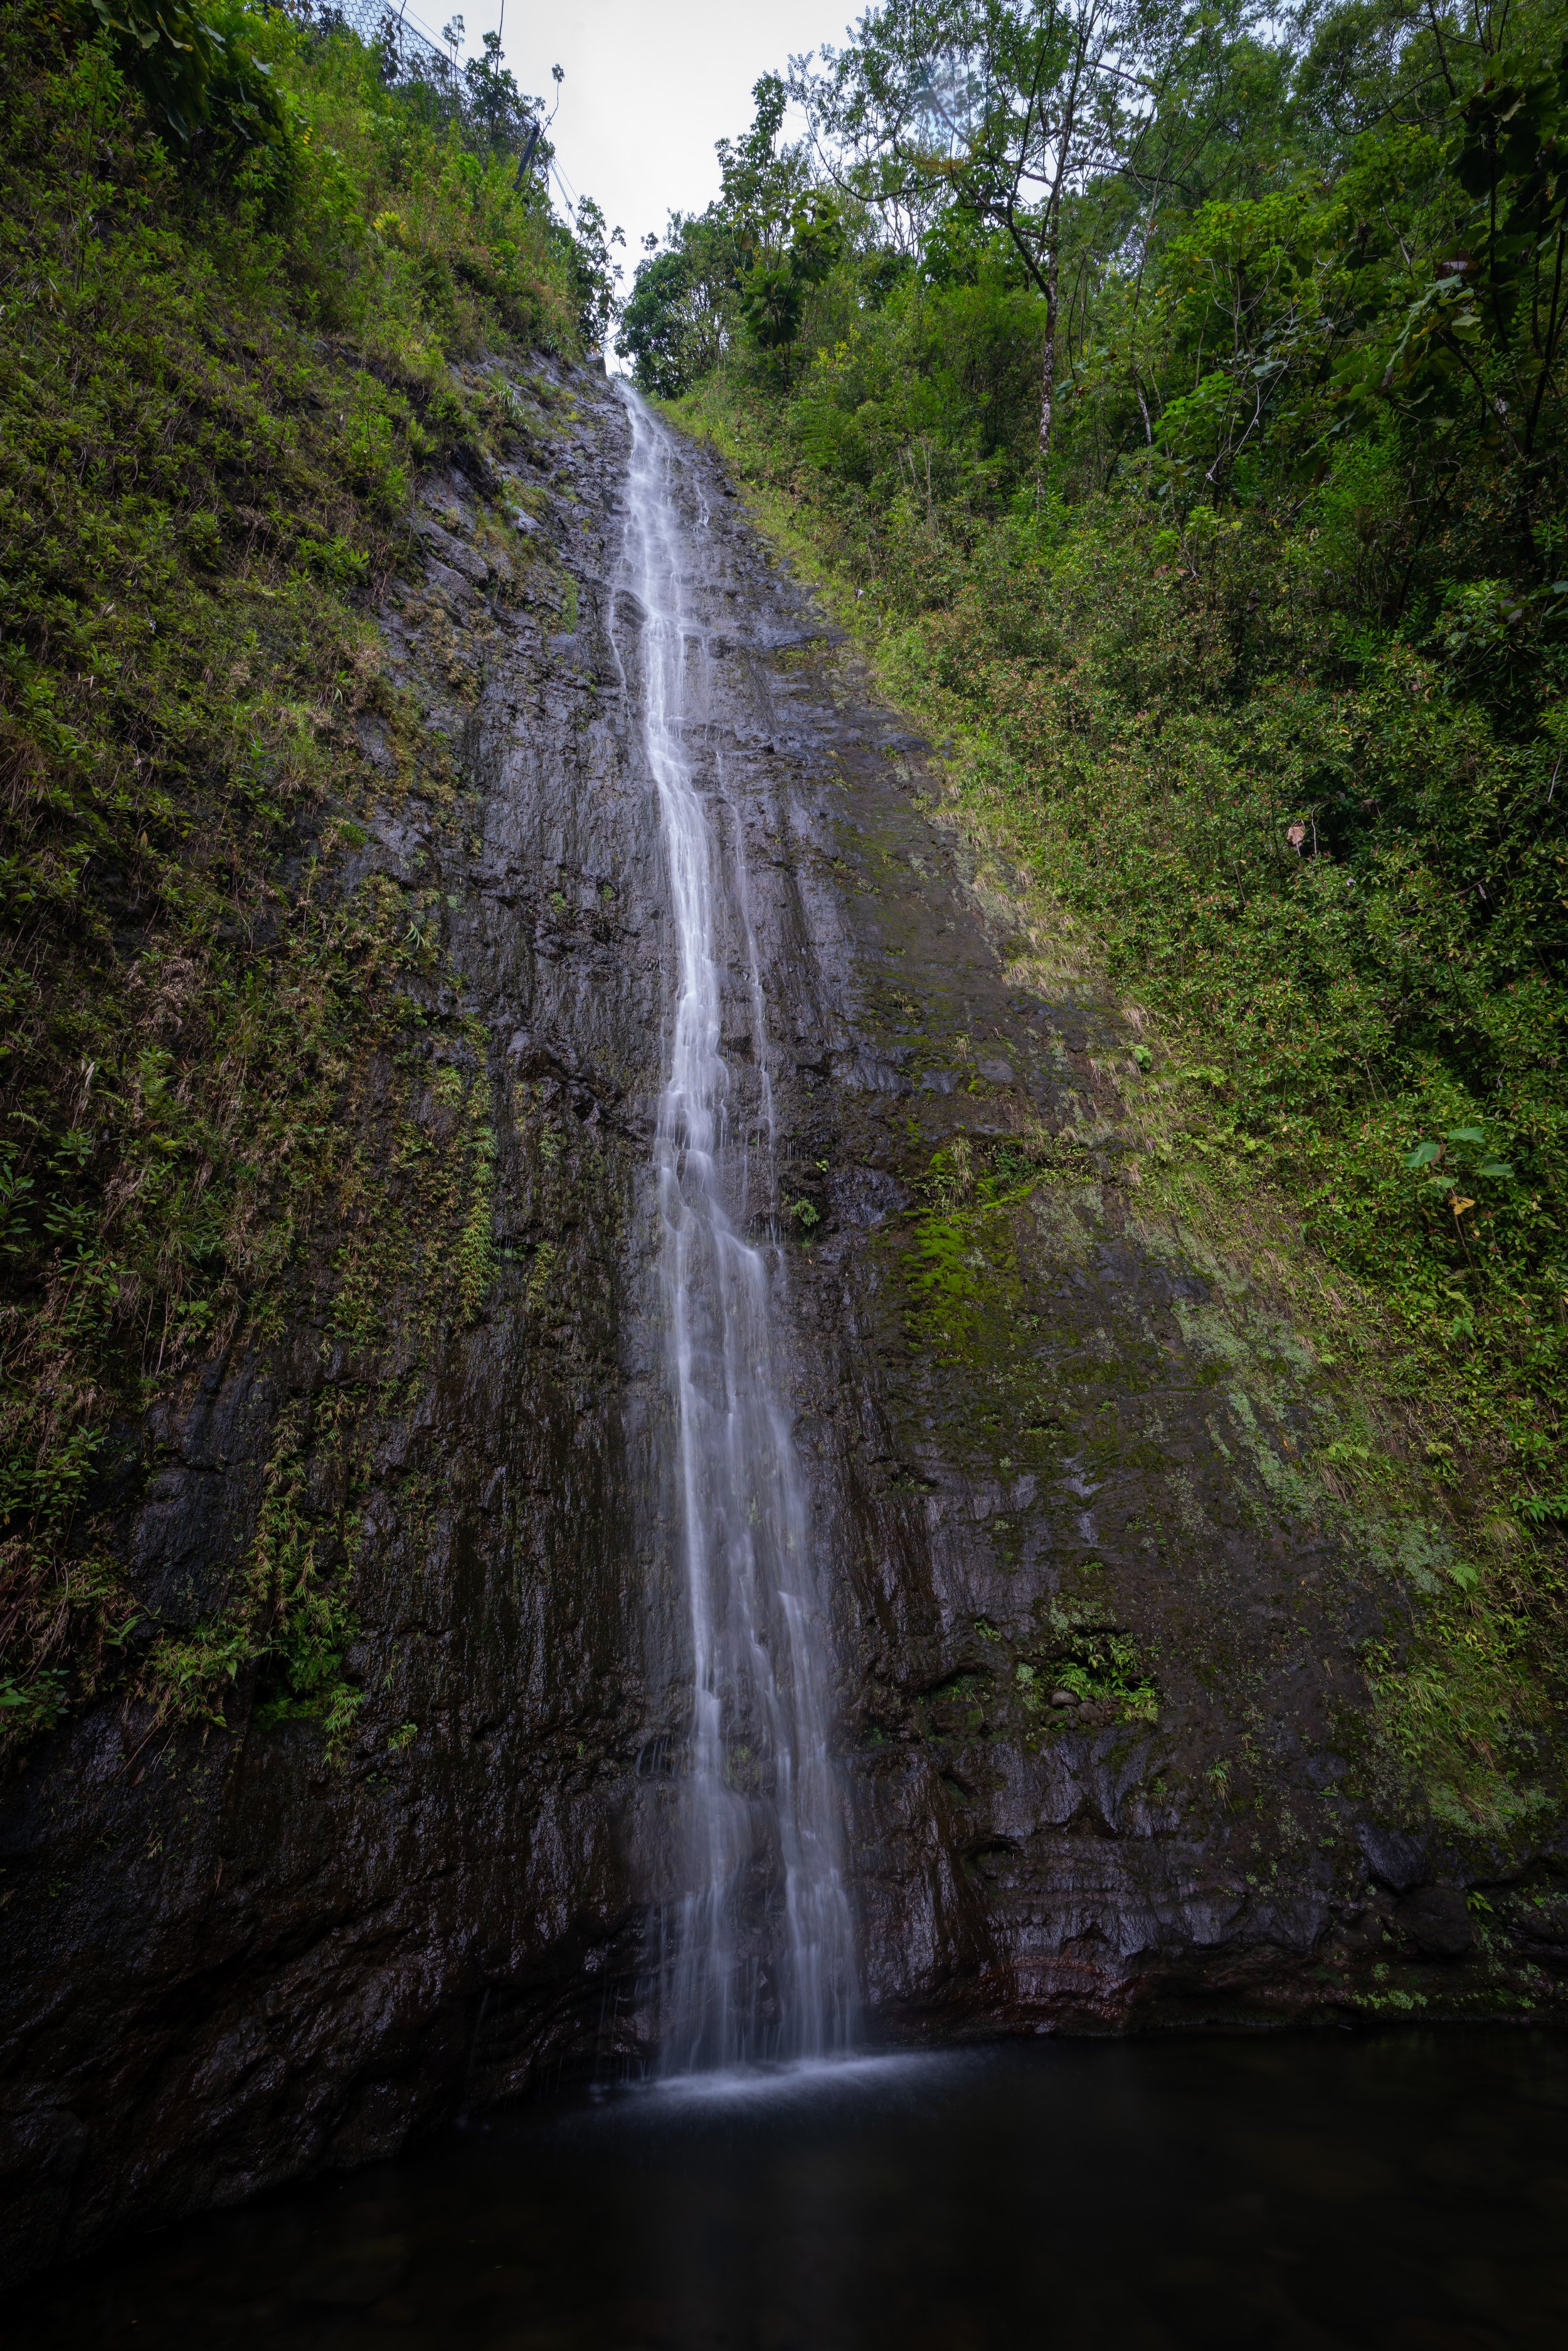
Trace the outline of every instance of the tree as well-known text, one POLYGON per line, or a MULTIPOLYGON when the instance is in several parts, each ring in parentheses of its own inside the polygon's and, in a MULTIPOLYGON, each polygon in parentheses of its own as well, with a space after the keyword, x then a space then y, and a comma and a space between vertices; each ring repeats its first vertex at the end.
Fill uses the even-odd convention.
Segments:
MULTIPOLYGON (((1564 264, 1568 257, 1568 38, 1545 66, 1487 74, 1479 88, 1456 99, 1460 123, 1451 154, 1455 176, 1473 204, 1469 225, 1472 254, 1453 256, 1447 274, 1474 279, 1479 310, 1508 371, 1512 401, 1491 395, 1491 413, 1505 423, 1515 455, 1530 461, 1565 324, 1564 264)), ((1449 333, 1462 363, 1465 354, 1455 327, 1449 333)))
MULTIPOLYGON (((1149 78, 1139 68, 1147 39, 1143 0, 888 0, 861 21, 858 44, 841 52, 826 52, 827 75, 800 80, 816 128, 883 157, 896 152, 913 175, 1001 230, 1046 306, 1039 434, 1040 471, 1049 464, 1052 440, 1063 234, 1070 198, 1120 167, 1149 98, 1149 78)), ((872 177, 885 197, 894 192, 884 172, 872 177)))
POLYGON ((591 348, 601 348, 608 339, 616 307, 616 289, 623 272, 612 259, 612 247, 626 244, 623 230, 618 225, 612 230, 599 204, 586 194, 578 203, 573 242, 580 308, 580 325, 585 341, 591 348))
POLYGON ((736 290, 737 312, 757 349, 779 361, 787 382, 790 373, 790 354, 800 333, 807 290, 824 278, 843 248, 841 214, 830 193, 811 187, 809 162, 800 145, 779 145, 789 93, 779 75, 765 75, 754 86, 755 118, 751 130, 740 140, 717 141, 723 191, 716 211, 732 235, 739 268, 736 290))
POLYGON ((486 133, 494 151, 509 152, 518 149, 542 116, 543 101, 521 92, 511 71, 502 62, 500 36, 493 30, 483 35, 481 56, 468 59, 463 68, 464 110, 471 128, 486 133))
POLYGON ((719 198, 702 215, 671 215, 667 251, 639 263, 633 289, 622 314, 617 349, 632 358, 638 384, 659 396, 676 397, 719 360, 738 331, 789 381, 809 290, 825 280, 846 246, 843 208, 831 190, 814 185, 808 158, 800 145, 779 145, 789 93, 779 75, 765 75, 754 87, 755 119, 747 133, 716 142, 723 185, 719 198))
POLYGON ((940 208, 956 206, 1001 235, 1045 306, 1039 429, 1040 472, 1051 459, 1064 323, 1085 314, 1098 276, 1131 272, 1136 294, 1166 208, 1192 209, 1247 176, 1262 181, 1280 164, 1289 57, 1257 0, 1159 5, 1159 0, 888 0, 862 21, 854 47, 792 62, 790 93, 807 110, 823 169, 882 214, 898 250, 927 247, 940 208))
POLYGON ((695 275, 690 256, 679 245, 637 264, 632 291, 622 311, 616 346, 621 354, 631 359, 635 381, 642 391, 667 400, 680 397, 701 369, 693 365, 689 349, 690 319, 688 308, 695 275))
POLYGON ((752 90, 755 113, 752 128, 739 139, 717 141, 715 151, 720 163, 722 192, 715 211, 728 226, 744 258, 750 264, 778 260, 796 210, 810 186, 811 173, 800 147, 779 144, 789 95, 782 77, 771 73, 758 78, 752 90))
POLYGON ((812 190, 795 208, 789 219, 788 239, 770 258, 759 259, 747 274, 740 287, 739 311, 758 348, 779 359, 787 383, 791 376, 791 355, 800 331, 807 292, 825 279, 845 247, 842 214, 836 199, 829 193, 812 190))

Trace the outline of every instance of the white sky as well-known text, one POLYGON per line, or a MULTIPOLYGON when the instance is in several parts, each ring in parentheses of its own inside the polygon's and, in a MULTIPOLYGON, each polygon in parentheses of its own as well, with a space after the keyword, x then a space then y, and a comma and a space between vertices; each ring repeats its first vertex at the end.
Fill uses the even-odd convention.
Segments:
MULTIPOLYGON (((664 233, 669 210, 700 211, 719 190, 714 141, 750 127, 752 85, 764 71, 783 69, 789 54, 844 41, 846 26, 866 0, 574 0, 549 8, 536 0, 505 0, 504 56, 522 89, 551 96, 550 66, 559 62, 567 75, 552 133, 561 173, 577 194, 591 194, 627 234, 627 282, 644 232, 664 233)), ((503 0, 416 0, 409 14, 437 37, 455 6, 465 21, 465 55, 477 54, 482 35, 500 22, 503 0)))

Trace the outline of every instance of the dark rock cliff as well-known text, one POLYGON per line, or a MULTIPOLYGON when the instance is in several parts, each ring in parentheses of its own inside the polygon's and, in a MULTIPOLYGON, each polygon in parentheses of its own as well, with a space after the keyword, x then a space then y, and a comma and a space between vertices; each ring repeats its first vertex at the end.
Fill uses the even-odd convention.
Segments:
MULTIPOLYGON (((320 1238, 340 1305, 206 1364, 138 1433, 118 1538, 138 1594, 162 1625, 198 1626, 259 1546, 341 1562, 352 1579, 354 1708, 339 1738, 269 1709, 254 1670, 236 1675, 220 1728, 106 1702, 40 1746, 4 1803, 4 2099, 14 2271, 322 2165, 364 2161, 463 2106, 516 2095, 557 2067, 635 2057, 642 1919, 684 1724, 648 1171, 668 972, 659 836, 610 634, 627 426, 602 379, 541 375, 516 391, 527 447, 421 485, 425 577, 395 589, 382 617, 393 675, 416 692, 456 782, 443 800, 392 785, 342 872, 346 891, 418 893, 441 910, 446 954, 423 1070, 387 1059, 354 1101, 367 1163, 396 1169, 412 1225, 457 1123, 481 1121, 489 1186, 471 1311, 440 1322, 395 1219, 320 1238)), ((746 859, 768 995, 789 1272, 785 1338, 835 1646, 869 2032, 904 2034, 1552 2007, 1568 1951, 1568 1895, 1546 1836, 1487 1845, 1382 1789, 1364 1644, 1398 1638, 1404 1588, 1393 1538, 1340 1506, 1304 1465, 1333 1413, 1323 1373, 1280 1311, 1206 1239, 1140 1213, 1139 1040, 1126 1013, 1073 976, 1022 892, 942 826, 936 772, 763 550, 708 454, 686 463, 722 685, 703 722, 746 859)), ((756 1042, 739 997, 725 1050, 743 1063, 756 1042)))

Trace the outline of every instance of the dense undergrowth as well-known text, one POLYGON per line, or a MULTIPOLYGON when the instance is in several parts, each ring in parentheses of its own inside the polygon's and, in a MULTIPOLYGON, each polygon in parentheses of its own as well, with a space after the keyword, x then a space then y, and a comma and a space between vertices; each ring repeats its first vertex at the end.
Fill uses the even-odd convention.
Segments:
MULTIPOLYGON (((584 263, 515 162, 390 89, 356 41, 311 34, 280 13, 217 12, 226 76, 198 134, 180 136, 112 28, 127 12, 21 8, 0 29, 0 734, 5 914, 0 1142, 0 1407, 5 1429, 0 1560, 0 1736, 12 1744, 128 1671, 157 1712, 208 1709, 240 1664, 267 1659, 275 1706, 340 1714, 346 1604, 293 1521, 287 1446, 271 1468, 259 1545, 223 1628, 195 1640, 147 1624, 103 1540, 110 1510, 141 1457, 140 1417, 153 1393, 240 1332, 264 1343, 282 1330, 332 1218, 364 1219, 374 1182, 355 1092, 371 1061, 420 1043, 419 987, 444 966, 434 894, 332 882, 371 789, 354 721, 372 710, 402 772, 441 793, 441 756, 387 684, 370 607, 406 550, 413 475, 441 457, 464 456, 483 481, 485 416, 459 392, 450 361, 522 343, 578 349, 584 263)), ((482 1077, 428 1207, 454 1228, 453 1309, 466 1311, 488 1259, 482 1077)))
POLYGON ((749 166, 701 223, 675 224, 670 254, 632 296, 627 349, 684 422, 716 437, 873 655, 884 684, 949 743, 955 812, 1018 863, 1078 947, 1131 1001, 1156 1049, 1127 1080, 1147 1130, 1149 1192, 1257 1245, 1270 1211, 1312 1270, 1303 1282, 1271 1260, 1362 1419, 1319 1467, 1346 1504, 1444 1521, 1454 1550, 1422 1593, 1411 1642, 1371 1657, 1392 1745, 1415 1774, 1461 1788, 1478 1822, 1508 1811, 1504 1767, 1533 1768, 1565 1660, 1561 1531, 1568 1514, 1568 1108, 1563 1083, 1568 802, 1568 434, 1562 332, 1568 58, 1558 14, 1344 6, 1308 10, 1291 26, 1144 15, 1194 47, 1166 148, 1181 163, 1150 193, 1157 107, 1070 183, 1060 230, 1061 295, 1049 454, 1041 464, 1040 371, 1047 308, 987 205, 982 136, 890 130, 889 59, 918 15, 928 44, 985 21, 1070 29, 1092 12, 1040 5, 919 10, 900 0, 868 17, 835 74, 836 112, 797 70, 795 89, 849 143, 779 148, 778 86, 761 85, 749 166), (756 272, 788 264, 808 225, 817 238, 789 333, 758 325, 756 272), (824 272, 819 223, 831 200, 843 243, 824 272))

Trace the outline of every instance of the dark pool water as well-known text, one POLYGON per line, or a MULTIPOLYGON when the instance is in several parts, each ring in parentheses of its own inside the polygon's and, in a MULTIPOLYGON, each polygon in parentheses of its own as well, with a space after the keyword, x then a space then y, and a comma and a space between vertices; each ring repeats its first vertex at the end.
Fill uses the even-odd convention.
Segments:
POLYGON ((1568 2346, 1568 2041, 1535 2034, 1329 2035, 1040 2045, 864 2064, 753 2085, 614 2093, 451 2134, 413 2156, 157 2235, 102 2268, 75 2277, 20 2316, 25 2351, 117 2346, 265 2351, 1011 2351, 1024 2346, 1166 2351, 1171 2346, 1461 2351, 1568 2346))

